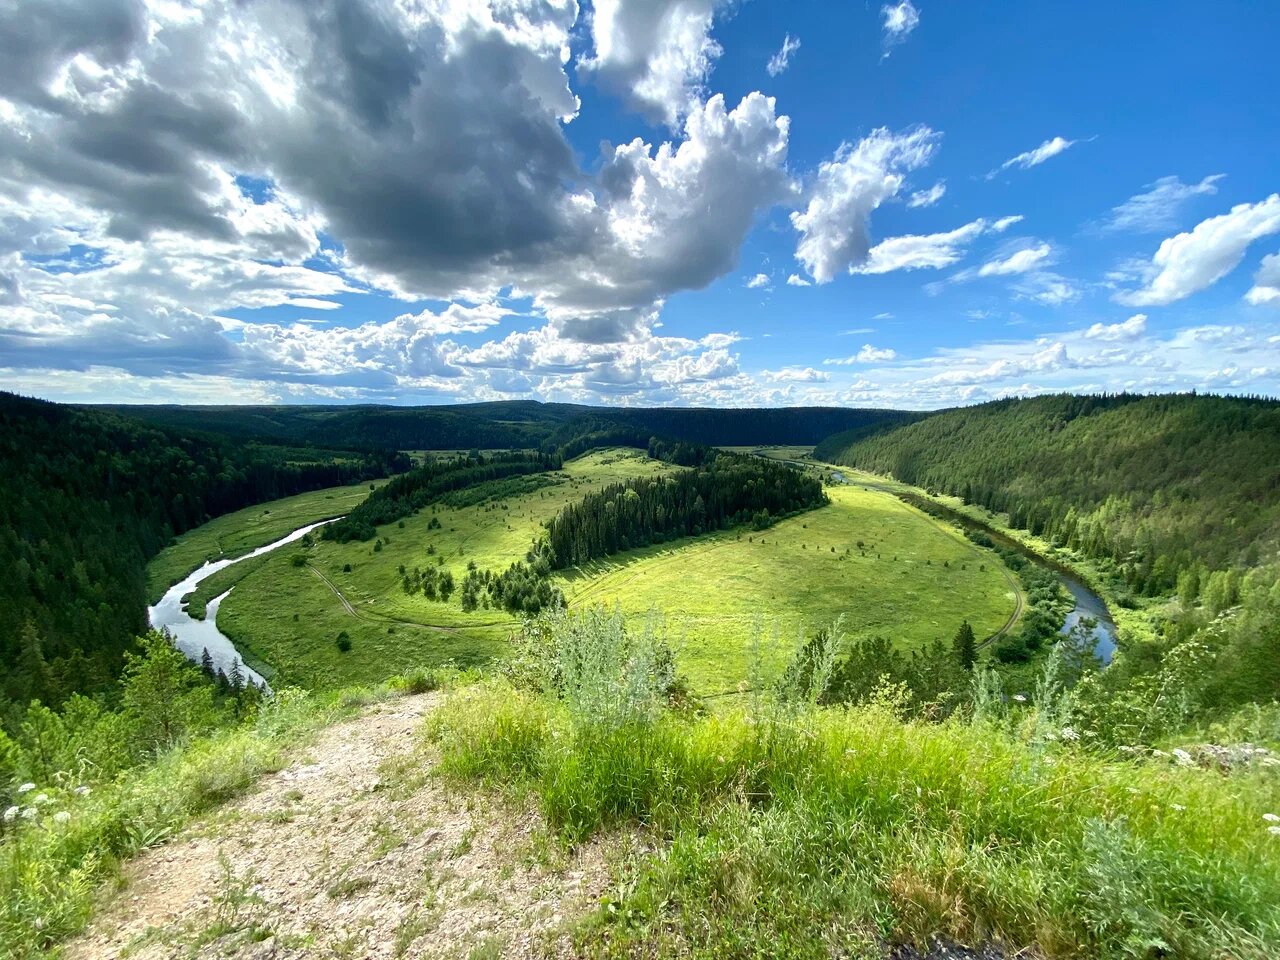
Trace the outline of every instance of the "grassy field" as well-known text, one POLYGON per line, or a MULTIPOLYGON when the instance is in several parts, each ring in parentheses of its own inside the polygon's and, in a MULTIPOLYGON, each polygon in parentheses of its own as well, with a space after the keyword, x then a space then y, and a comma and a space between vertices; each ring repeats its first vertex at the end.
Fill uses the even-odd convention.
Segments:
MULTIPOLYGON (((841 616, 849 635, 882 634, 907 647, 951 636, 966 616, 982 638, 1002 627, 1015 609, 1014 587, 993 555, 972 546, 952 529, 882 493, 847 486, 831 488, 832 504, 762 531, 732 531, 628 553, 556 578, 571 604, 619 604, 628 615, 663 609, 684 669, 698 690, 719 691, 749 676, 756 650, 766 670, 790 656, 800 631, 811 631, 841 616)), ((594 488, 631 477, 680 470, 628 450, 597 451, 572 462, 541 488, 460 508, 438 507, 379 530, 381 543, 321 543, 270 555, 243 574, 233 567, 207 584, 197 602, 238 584, 222 606, 218 624, 254 662, 270 665, 272 681, 321 688, 378 681, 395 672, 452 661, 471 666, 502 653, 517 621, 500 608, 463 612, 458 592, 446 604, 403 592, 400 569, 438 565, 461 583, 469 561, 498 573, 523 555, 544 521, 594 488), (341 653, 335 641, 345 631, 353 649, 341 653)))
POLYGON ((379 481, 310 492, 227 514, 184 534, 152 560, 147 567, 149 600, 156 603, 168 588, 207 561, 241 555, 284 536, 296 529, 309 523, 343 514, 363 500, 379 481))
POLYGON ((951 529, 891 496, 853 486, 829 487, 830 505, 784 521, 765 531, 729 531, 690 541, 634 551, 594 564, 565 578, 564 592, 571 605, 602 603, 636 615, 658 607, 665 612, 685 669, 697 689, 708 690, 731 685, 749 674, 754 632, 763 625, 761 657, 767 670, 776 668, 794 652, 797 637, 841 617, 847 636, 881 635, 909 648, 938 639, 949 640, 966 617, 981 639, 1002 628, 1015 608, 1015 585, 992 553, 978 548, 951 529))
POLYGON ((409 596, 402 590, 400 568, 439 566, 461 582, 469 562, 499 572, 524 555, 543 522, 593 489, 634 476, 654 476, 676 469, 630 449, 593 452, 566 465, 547 485, 504 501, 492 500, 456 509, 438 507, 380 529, 381 550, 373 543, 321 541, 307 552, 307 566, 293 566, 294 549, 269 556, 259 570, 244 578, 221 606, 218 626, 253 660, 273 667, 273 681, 323 689, 382 678, 397 672, 452 661, 465 666, 483 662, 503 651, 506 640, 519 623, 500 608, 464 613, 458 592, 446 603, 428 600, 421 593, 409 596), (347 632, 353 648, 345 654, 337 649, 336 637, 347 632), (434 517, 441 527, 429 528, 434 517))

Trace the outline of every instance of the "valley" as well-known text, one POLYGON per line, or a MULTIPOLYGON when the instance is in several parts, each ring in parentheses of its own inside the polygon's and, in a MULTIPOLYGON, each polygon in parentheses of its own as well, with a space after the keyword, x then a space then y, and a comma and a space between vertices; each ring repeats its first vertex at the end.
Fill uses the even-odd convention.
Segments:
MULTIPOLYGON (((906 651, 952 635, 966 618, 983 639, 1009 626, 1019 608, 1017 585, 996 557, 891 496, 844 484, 827 488, 831 503, 761 530, 735 529, 633 550, 552 575, 571 606, 616 606, 635 619, 660 610, 694 691, 711 692, 732 688, 757 669, 775 675, 807 634, 838 619, 849 636, 884 635, 906 651)), ((500 655, 521 620, 496 607, 463 611, 458 594, 444 602, 405 592, 401 570, 436 565, 461 579, 468 565, 498 570, 521 558, 548 519, 589 491, 635 477, 659 477, 676 468, 632 450, 617 448, 588 453, 546 477, 535 489, 462 507, 439 506, 379 529, 375 543, 315 541, 308 547, 283 549, 242 573, 235 566, 201 586, 192 599, 197 605, 234 587, 219 609, 218 625, 269 679, 317 689, 375 681, 416 666, 479 666, 500 655), (353 648, 344 654, 334 643, 345 632, 353 648)), ((306 506, 323 510, 335 503, 323 491, 293 505, 291 516, 307 517, 306 506)), ((218 521, 231 538, 235 517, 218 521)))

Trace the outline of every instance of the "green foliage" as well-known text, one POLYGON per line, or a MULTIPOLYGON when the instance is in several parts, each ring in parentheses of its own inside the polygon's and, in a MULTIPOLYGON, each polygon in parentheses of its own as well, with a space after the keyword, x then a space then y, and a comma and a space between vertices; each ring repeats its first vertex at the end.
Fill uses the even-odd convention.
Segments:
POLYGON ((764 517, 775 519, 828 503, 819 481, 779 463, 733 454, 708 455, 701 467, 658 479, 639 478, 609 486, 562 510, 546 527, 550 562, 558 569, 574 566, 621 551, 729 527, 764 517))
MULTIPOLYGON (((377 527, 409 516, 445 495, 485 484, 485 497, 491 495, 493 483, 507 478, 558 470, 563 462, 554 455, 508 453, 486 458, 477 454, 475 458, 442 461, 432 460, 423 466, 397 477, 370 493, 369 497, 342 519, 323 528, 323 538, 341 543, 357 540, 365 541, 375 538, 377 527)), ((380 540, 374 550, 382 550, 380 540)))
MULTIPOLYGON (((531 683, 488 682, 449 697, 430 722, 446 774, 525 789, 537 798, 551 826, 571 844, 620 823, 648 829, 663 853, 636 856, 596 918, 578 934, 583 951, 614 956, 649 955, 827 957, 834 948, 879 954, 882 942, 923 944, 937 934, 969 943, 995 941, 1050 957, 1271 957, 1280 949, 1280 875, 1266 818, 1280 798, 1280 785, 1270 767, 1232 776, 1162 763, 1117 762, 1086 751, 1063 720, 1073 707, 1056 657, 1028 704, 1009 703, 991 693, 985 669, 975 671, 974 720, 959 712, 940 724, 901 720, 902 697, 889 686, 857 708, 805 706, 821 682, 783 705, 765 698, 699 715, 656 708, 627 712, 583 708, 582 703, 616 702, 593 695, 576 704, 547 673, 562 655, 534 653, 531 683)), ((571 659, 613 664, 619 675, 587 684, 591 690, 624 688, 628 660, 583 646, 619 647, 617 630, 549 620, 537 651, 564 647, 571 659)), ((815 677, 830 660, 831 634, 810 652, 815 677)))
POLYGON ((75 692, 106 691, 114 681, 133 638, 146 629, 146 563, 179 533, 247 504, 380 475, 399 464, 398 454, 286 449, 201 435, 183 435, 100 410, 56 405, 0 393, 0 570, 0 664, 4 664, 0 695, 22 704, 33 697, 58 702, 75 692))
MULTIPOLYGON (((1118 565, 1135 593, 1156 595, 1174 592, 1184 571, 1222 571, 1272 556, 1280 543, 1280 403, 1270 400, 1188 395, 1138 396, 1058 396, 1005 400, 943 412, 912 424, 848 444, 833 439, 818 446, 817 458, 896 476, 907 483, 952 494, 1009 515, 1014 526, 1118 565)), ((1230 605, 1230 584, 1211 582, 1214 605, 1230 605)))

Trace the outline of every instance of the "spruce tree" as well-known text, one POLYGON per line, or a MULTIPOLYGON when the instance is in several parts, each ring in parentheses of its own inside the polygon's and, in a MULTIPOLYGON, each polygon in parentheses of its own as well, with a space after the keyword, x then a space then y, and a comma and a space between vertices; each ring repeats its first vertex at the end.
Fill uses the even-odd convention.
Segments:
POLYGON ((971 670, 977 661, 977 648, 975 634, 970 624, 965 619, 957 632, 953 642, 954 651, 962 667, 967 670, 971 670))

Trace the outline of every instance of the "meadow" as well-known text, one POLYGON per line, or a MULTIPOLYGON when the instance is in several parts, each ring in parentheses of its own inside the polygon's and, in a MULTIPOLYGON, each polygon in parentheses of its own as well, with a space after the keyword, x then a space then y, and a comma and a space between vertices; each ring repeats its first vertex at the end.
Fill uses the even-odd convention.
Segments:
POLYGON ((282 537, 306 524, 341 515, 363 500, 379 481, 310 492, 225 514, 176 538, 175 542, 150 561, 147 568, 149 602, 155 603, 168 588, 207 561, 242 555, 282 537))
MULTIPOLYGON (((758 669, 771 673, 791 656, 801 637, 841 617, 848 636, 882 635, 907 648, 950 637, 967 617, 981 639, 1004 627, 1016 609, 1016 585, 993 554, 977 549, 951 528, 883 493, 848 485, 830 487, 831 505, 780 522, 765 531, 737 529, 627 552, 554 577, 571 605, 617 605, 632 618, 663 609, 682 669, 698 692, 717 692, 733 687, 758 669)), ((679 469, 626 448, 585 454, 555 473, 468 492, 464 506, 441 505, 380 529, 377 541, 290 547, 209 579, 193 599, 193 609, 235 584, 219 613, 219 627, 275 682, 328 690, 353 683, 374 683, 396 672, 448 663, 472 667, 503 653, 519 619, 499 608, 464 611, 457 592, 446 603, 403 591, 401 570, 437 565, 460 582, 470 562, 498 573, 523 556, 545 520, 594 489, 635 476, 653 476, 679 469), (342 634, 351 650, 338 649, 342 634)))

